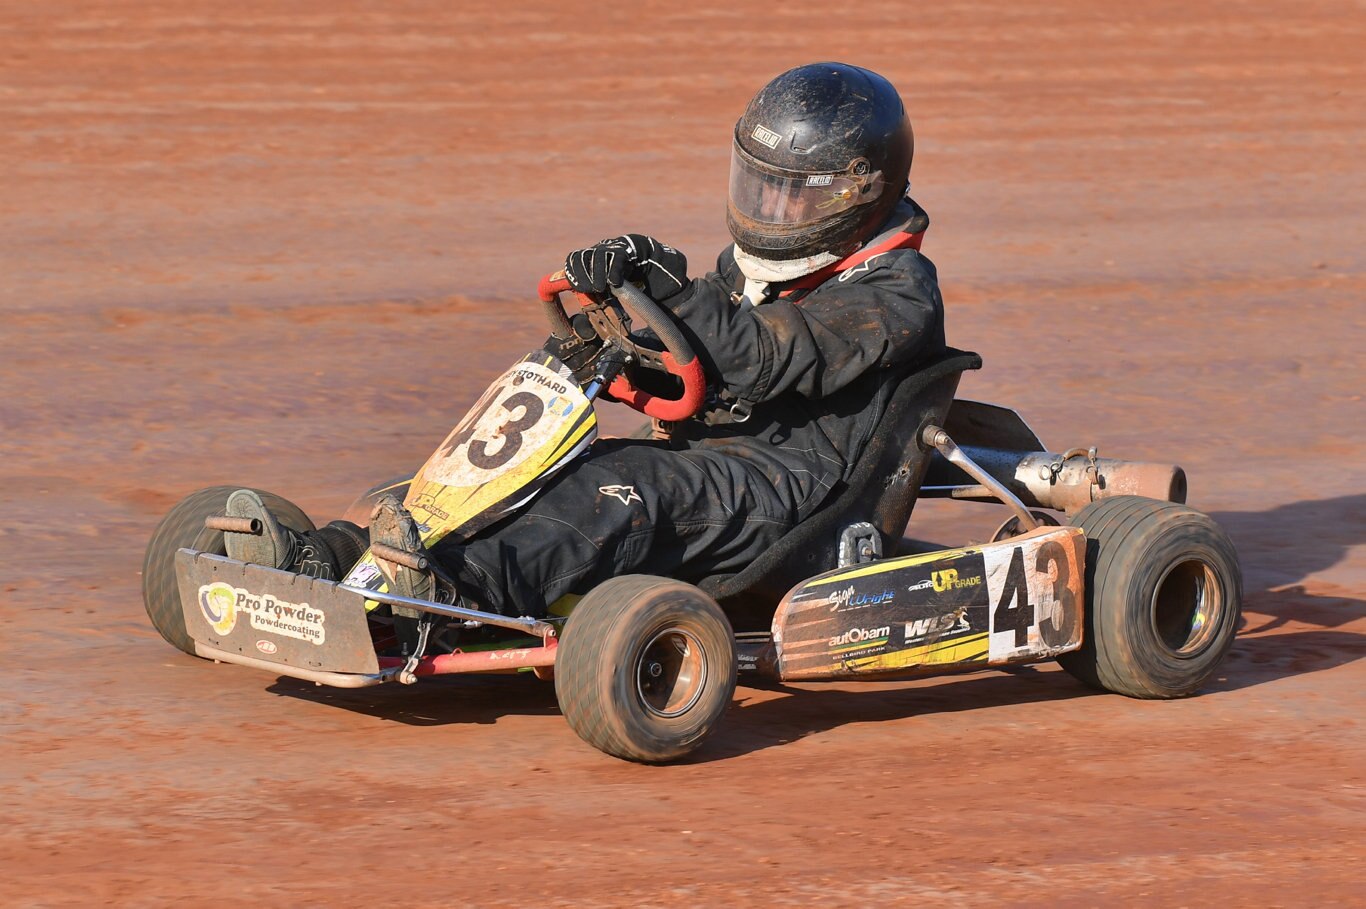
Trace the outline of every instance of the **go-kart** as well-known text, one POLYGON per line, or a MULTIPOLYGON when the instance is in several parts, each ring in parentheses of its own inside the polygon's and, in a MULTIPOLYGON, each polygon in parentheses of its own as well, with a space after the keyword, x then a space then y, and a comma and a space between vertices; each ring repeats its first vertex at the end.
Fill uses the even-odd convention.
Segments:
MULTIPOLYGON (((779 680, 870 679, 976 670, 1053 659, 1089 686, 1142 699, 1191 695, 1211 676, 1231 645, 1240 611, 1241 581, 1235 549, 1215 521, 1185 505, 1186 477, 1179 467, 1100 458, 1094 448, 1051 453, 1013 410, 954 397, 962 372, 982 366, 978 355, 955 350, 887 377, 890 403, 849 479, 809 518, 741 572, 688 582, 647 575, 621 576, 553 605, 547 617, 510 616, 468 607, 452 595, 426 601, 389 592, 384 562, 449 579, 429 556, 376 544, 338 583, 228 559, 224 533, 262 533, 259 522, 223 513, 231 485, 194 492, 171 510, 150 540, 144 567, 143 598, 152 623, 166 640, 188 654, 333 686, 358 687, 457 673, 527 671, 553 681, 563 715, 580 737, 608 754, 644 762, 672 761, 693 751, 721 722, 740 674, 779 680), (897 553, 918 496, 1004 503, 1013 512, 988 543, 944 551, 897 553)), ((596 437, 595 403, 603 393, 665 423, 691 417, 708 393, 701 364, 671 315, 629 283, 600 299, 578 296, 583 310, 570 320, 559 297, 570 289, 562 273, 543 278, 538 292, 556 338, 603 345, 587 382, 546 350, 533 351, 497 378, 416 474, 362 494, 347 515, 363 523, 379 492, 401 492, 428 549, 447 536, 470 539, 521 508, 596 437), (670 378, 647 387, 642 369, 670 378)), ((301 532, 315 527, 303 511, 276 495, 260 494, 282 523, 301 532)))

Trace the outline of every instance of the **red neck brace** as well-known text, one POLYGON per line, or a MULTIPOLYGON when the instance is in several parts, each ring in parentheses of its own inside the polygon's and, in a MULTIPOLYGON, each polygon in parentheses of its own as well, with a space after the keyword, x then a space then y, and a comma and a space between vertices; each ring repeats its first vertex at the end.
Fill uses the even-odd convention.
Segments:
POLYGON ((779 298, 786 298, 795 293, 803 296, 833 276, 885 253, 900 249, 909 248, 919 251, 924 234, 923 230, 913 233, 898 230, 879 242, 865 246, 844 259, 827 266, 811 274, 795 280, 779 294, 779 298))

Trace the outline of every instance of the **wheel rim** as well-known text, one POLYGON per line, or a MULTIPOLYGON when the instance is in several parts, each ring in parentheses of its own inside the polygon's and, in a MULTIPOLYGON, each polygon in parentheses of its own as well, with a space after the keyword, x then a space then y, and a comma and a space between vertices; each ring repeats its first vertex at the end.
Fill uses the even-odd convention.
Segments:
POLYGON ((1220 626, 1223 613, 1222 589, 1212 567, 1200 559, 1188 559, 1171 565, 1164 573, 1154 589, 1151 614, 1153 630, 1159 642, 1173 655, 1183 658, 1196 657, 1213 642, 1220 626))
POLYGON ((656 632, 638 653, 635 668, 637 693, 644 708, 653 715, 664 718, 674 718, 687 712, 700 698, 707 676, 707 663, 704 651, 697 637, 686 629, 671 627, 656 632))

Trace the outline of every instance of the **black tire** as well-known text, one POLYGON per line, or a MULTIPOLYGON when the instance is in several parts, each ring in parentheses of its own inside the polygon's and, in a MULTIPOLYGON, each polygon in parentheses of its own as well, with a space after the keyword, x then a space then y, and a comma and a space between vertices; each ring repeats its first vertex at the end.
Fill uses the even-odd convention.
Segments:
POLYGON ((737 660, 733 633, 726 615, 712 598, 691 584, 652 576, 631 575, 614 578, 595 588, 578 603, 569 619, 555 661, 555 685, 560 707, 568 723, 583 740, 608 754, 631 761, 659 763, 675 760, 693 751, 715 730, 731 702, 736 683, 737 660))
MULTIPOLYGON (((182 499, 159 524, 149 542, 143 566, 143 594, 145 607, 152 624, 167 642, 186 653, 194 655, 194 644, 185 627, 174 566, 175 553, 183 547, 220 555, 226 554, 223 532, 205 529, 203 524, 206 517, 223 514, 228 496, 241 486, 219 486, 200 490, 182 499)), ((301 531, 315 530, 315 526, 297 506, 273 493, 255 490, 284 526, 301 531)))
POLYGON ((1083 509, 1072 522, 1086 533, 1086 609, 1083 647, 1058 659, 1064 669, 1089 686, 1137 698, 1162 699, 1182 697, 1196 692, 1216 670, 1232 645, 1241 610, 1241 573, 1236 550, 1225 532, 1209 516, 1185 505, 1133 496, 1119 496, 1095 502, 1083 509))
POLYGON ((364 527, 368 526, 370 517, 381 495, 389 492, 402 500, 406 498, 412 478, 412 474, 397 477, 374 486, 356 498, 343 514, 343 519, 364 527))

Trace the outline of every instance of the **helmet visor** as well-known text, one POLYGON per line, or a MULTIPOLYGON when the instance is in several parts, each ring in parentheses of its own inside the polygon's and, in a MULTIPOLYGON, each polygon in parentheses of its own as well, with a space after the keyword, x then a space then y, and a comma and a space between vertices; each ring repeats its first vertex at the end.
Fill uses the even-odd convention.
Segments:
POLYGON ((796 227, 821 221, 860 205, 872 202, 880 196, 884 186, 881 172, 858 175, 843 173, 796 173, 767 167, 746 153, 738 144, 733 144, 729 190, 730 202, 737 213, 754 222, 787 227, 796 227))

